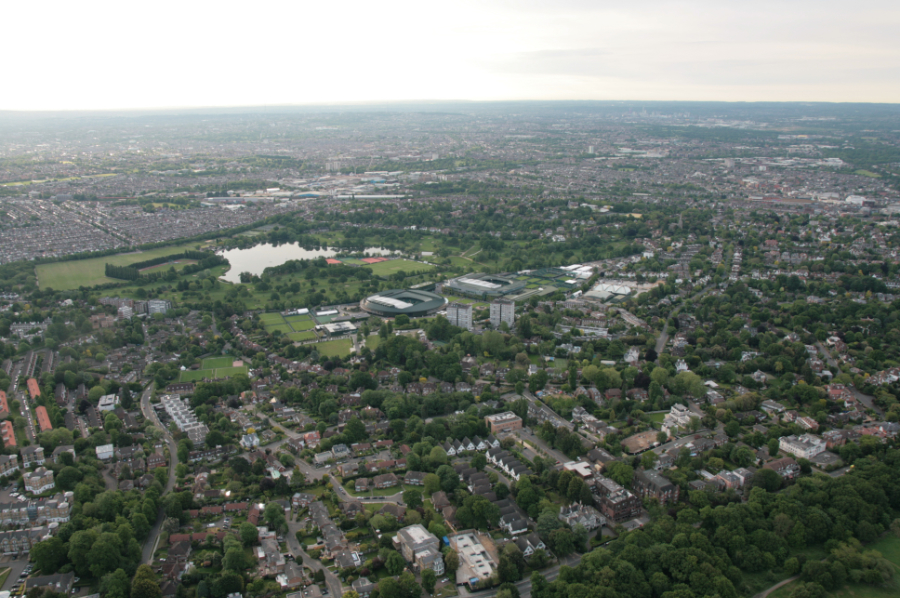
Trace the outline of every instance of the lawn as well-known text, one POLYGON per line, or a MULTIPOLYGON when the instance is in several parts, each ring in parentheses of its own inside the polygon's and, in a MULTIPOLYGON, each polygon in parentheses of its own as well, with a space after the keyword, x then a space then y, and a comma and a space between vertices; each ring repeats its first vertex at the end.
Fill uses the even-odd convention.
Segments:
POLYGON ((249 374, 249 369, 246 365, 239 367, 223 367, 212 369, 188 370, 180 372, 179 382, 185 382, 198 381, 207 378, 224 378, 239 374, 249 374))
POLYGON ((44 289, 49 288, 56 290, 69 290, 76 289, 82 286, 88 287, 113 282, 122 282, 117 279, 105 277, 105 264, 109 263, 114 265, 123 266, 171 254, 182 253, 187 249, 193 249, 197 247, 195 243, 191 244, 159 248, 141 252, 119 254, 90 259, 65 261, 39 265, 35 267, 36 274, 40 287, 44 289))
POLYGON ((211 369, 203 369, 199 370, 188 370, 180 372, 179 381, 182 382, 187 382, 198 381, 207 378, 212 378, 215 374, 215 370, 211 369))
POLYGON ((232 367, 234 361, 234 357, 216 357, 214 358, 207 358, 202 360, 202 368, 207 369, 211 369, 232 367))
POLYGON ((380 336, 378 334, 374 334, 366 337, 366 345, 370 350, 374 352, 380 344, 381 340, 380 336))
POLYGON ((389 276, 401 270, 409 274, 431 271, 434 267, 430 265, 403 259, 398 259, 369 265, 373 272, 377 276, 389 276))
POLYGON ((11 568, 7 568, 1 572, 0 573, 0 587, 4 587, 3 586, 7 580, 11 572, 11 568))
POLYGON ((295 315, 284 318, 287 322, 293 325, 298 322, 309 321, 311 320, 311 316, 307 315, 295 315))
POLYGON ((272 325, 280 324, 284 324, 284 317, 279 313, 266 313, 259 316, 260 320, 265 326, 272 325))
POLYGON ((286 324, 275 324, 269 325, 268 323, 265 327, 266 331, 271 333, 276 331, 280 331, 284 334, 292 333, 293 331, 289 325, 285 323, 286 324))
POLYGON ((316 349, 320 354, 331 357, 336 356, 348 356, 352 347, 352 341, 349 339, 340 339, 338 340, 328 341, 319 343, 316 345, 316 349))
POLYGON ((215 371, 215 376, 218 378, 222 378, 229 377, 240 374, 249 375, 249 368, 246 366, 241 366, 239 367, 233 367, 217 368, 215 371))
POLYGON ((294 331, 298 332, 311 329, 316 325, 312 320, 306 319, 308 320, 289 322, 294 331))
POLYGON ((286 335, 289 340, 296 342, 300 342, 315 339, 316 335, 314 331, 308 330, 306 331, 289 333, 286 335))

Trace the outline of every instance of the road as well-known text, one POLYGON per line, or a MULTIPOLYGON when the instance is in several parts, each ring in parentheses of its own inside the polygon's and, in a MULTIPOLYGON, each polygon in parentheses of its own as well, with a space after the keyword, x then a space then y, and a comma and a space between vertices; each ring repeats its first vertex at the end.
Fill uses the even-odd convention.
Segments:
POLYGON ((532 433, 524 429, 515 430, 514 434, 518 436, 521 442, 529 445, 533 448, 535 447, 551 458, 561 463, 565 463, 571 460, 562 452, 552 448, 544 441, 532 433))
MULTIPOLYGON (((541 572, 548 582, 553 581, 558 577, 561 566, 576 567, 580 562, 582 555, 571 555, 560 560, 560 563, 552 567, 541 572)), ((521 598, 530 598, 532 586, 530 577, 520 581, 515 584, 519 592, 521 598)), ((485 598, 496 594, 496 589, 485 590, 472 593, 467 592, 461 587, 460 596, 464 596, 468 598, 485 598)))
MULTIPOLYGON (((162 430, 163 436, 169 448, 169 477, 163 495, 167 494, 174 489, 176 480, 176 468, 178 463, 177 448, 173 439, 166 428, 162 425, 150 403, 150 399, 154 386, 152 382, 145 390, 142 395, 140 404, 142 413, 146 419, 162 430)), ((150 564, 154 553, 165 517, 161 505, 156 520, 144 544, 142 552, 142 563, 150 564)))
POLYGON ((343 590, 341 582, 339 578, 320 562, 311 558, 302 548, 296 536, 296 532, 304 528, 299 522, 291 520, 288 524, 287 544, 289 549, 296 559, 299 557, 303 564, 314 571, 319 570, 323 570, 325 575, 326 583, 332 598, 341 598, 343 595, 343 590))
POLYGON ((689 300, 693 300, 708 291, 712 287, 708 286, 702 289, 690 297, 683 300, 667 317, 663 328, 657 341, 655 348, 657 355, 657 363, 659 363, 659 358, 663 353, 663 351, 668 340, 668 323, 669 319, 676 318, 683 306, 685 301, 689 300))
MULTIPOLYGON (((848 388, 857 400, 867 408, 872 410, 880 416, 884 416, 884 411, 874 404, 874 397, 862 393, 853 386, 851 384, 848 388)), ((819 352, 823 354, 828 365, 840 372, 841 370, 836 360, 831 355, 825 346, 818 340, 815 345, 819 352)))

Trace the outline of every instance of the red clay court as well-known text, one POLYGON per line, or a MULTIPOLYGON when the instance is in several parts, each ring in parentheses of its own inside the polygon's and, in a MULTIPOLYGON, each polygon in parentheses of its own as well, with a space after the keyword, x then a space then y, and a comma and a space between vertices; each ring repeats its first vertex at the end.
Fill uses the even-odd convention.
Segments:
POLYGON ((364 258, 361 260, 365 263, 370 264, 380 263, 381 262, 388 261, 388 259, 383 257, 377 257, 373 258, 364 258))
POLYGON ((341 261, 333 258, 326 258, 326 263, 329 265, 337 265, 342 263, 341 261))

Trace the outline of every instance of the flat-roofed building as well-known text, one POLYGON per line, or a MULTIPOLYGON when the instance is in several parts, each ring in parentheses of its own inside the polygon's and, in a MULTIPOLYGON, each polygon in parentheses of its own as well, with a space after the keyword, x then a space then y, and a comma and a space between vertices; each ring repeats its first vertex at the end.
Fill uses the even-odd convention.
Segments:
POLYGON ((407 561, 416 565, 420 571, 430 567, 438 575, 442 575, 444 571, 444 565, 440 550, 440 543, 437 537, 420 524, 416 524, 400 529, 393 541, 399 546, 399 550, 407 561))
POLYGON ((792 454, 797 458, 810 459, 824 452, 827 447, 827 441, 810 434, 805 434, 801 436, 792 435, 779 438, 779 450, 792 454))
POLYGON ((463 532, 449 537, 450 547, 458 554, 460 565, 457 571, 457 584, 468 584, 470 588, 474 588, 481 581, 490 579, 496 569, 496 563, 480 538, 474 532, 463 532))
POLYGON ((473 330, 473 305, 453 302, 447 306, 447 317, 451 325, 460 327, 469 330, 473 330))
POLYGON ((511 329, 514 325, 515 319, 515 302, 504 299, 499 299, 494 301, 490 305, 490 323, 495 329, 499 329, 502 323, 506 323, 511 329))
POLYGON ((513 412, 509 411, 503 413, 485 416, 485 422, 490 428, 490 433, 495 434, 504 431, 519 429, 523 427, 522 419, 513 412))

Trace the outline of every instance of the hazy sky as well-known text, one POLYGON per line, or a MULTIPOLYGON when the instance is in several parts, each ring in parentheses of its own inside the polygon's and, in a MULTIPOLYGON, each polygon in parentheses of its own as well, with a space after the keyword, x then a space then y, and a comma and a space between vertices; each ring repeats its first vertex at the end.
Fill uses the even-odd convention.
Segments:
POLYGON ((0 89, 0 109, 40 110, 326 103, 432 99, 491 100, 524 99, 773 100, 900 102, 900 1, 756 0, 750 2, 645 0, 634 2, 599 0, 356 1, 260 0, 242 3, 203 0, 52 1, 5 2, 0 12, 5 26, 0 37, 4 84, 0 89))

